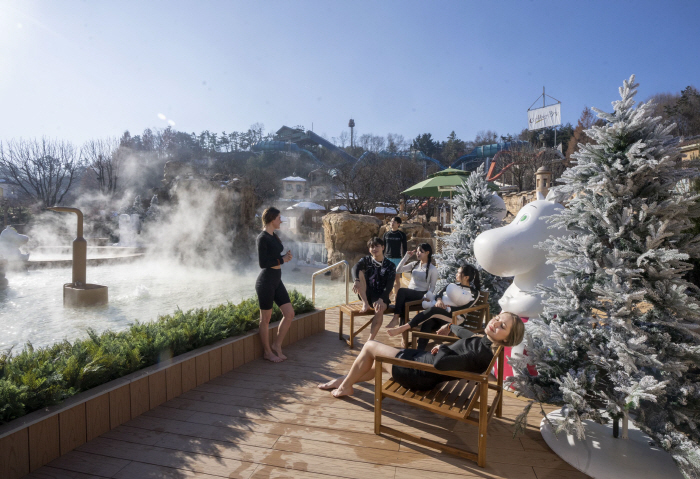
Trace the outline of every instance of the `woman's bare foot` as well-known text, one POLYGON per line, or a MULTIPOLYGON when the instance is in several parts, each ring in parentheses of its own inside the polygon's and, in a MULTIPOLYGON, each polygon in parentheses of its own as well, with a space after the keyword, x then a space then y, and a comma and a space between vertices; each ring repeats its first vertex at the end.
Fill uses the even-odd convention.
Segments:
POLYGON ((398 325, 399 319, 399 318, 395 316, 395 317, 391 318, 393 319, 384 327, 389 329, 394 328, 398 325))
POLYGON ((273 346, 271 348, 274 354, 282 361, 288 359, 282 352, 281 347, 277 347, 273 346))
POLYGON ((343 380, 344 380, 344 377, 340 377, 322 384, 318 384, 317 388, 324 390, 331 390, 336 389, 341 385, 343 380))
POLYGON ((338 398, 346 396, 350 396, 354 394, 354 390, 351 386, 349 387, 343 387, 342 384, 337 388, 330 393, 336 398, 338 398))
POLYGON ((278 363, 284 361, 273 353, 264 353, 263 358, 274 363, 278 363))
POLYGON ((359 312, 363 313, 366 312, 371 309, 371 305, 370 307, 369 303, 363 301, 363 305, 359 312))
POLYGON ((404 331, 405 328, 402 326, 398 327, 396 327, 388 330, 387 333, 391 338, 400 334, 404 331))

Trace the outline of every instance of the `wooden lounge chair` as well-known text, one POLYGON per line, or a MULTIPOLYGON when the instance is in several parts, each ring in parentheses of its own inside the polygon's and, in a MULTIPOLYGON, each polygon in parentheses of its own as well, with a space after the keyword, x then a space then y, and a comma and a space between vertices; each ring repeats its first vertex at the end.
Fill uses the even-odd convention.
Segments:
MULTIPOLYGON (((488 301, 489 293, 481 291, 478 300, 474 306, 461 310, 451 311, 452 320, 452 324, 457 324, 460 322, 459 315, 465 318, 462 324, 465 327, 476 333, 482 333, 491 318, 490 310, 488 301)), ((412 348, 417 348, 417 338, 415 333, 419 333, 421 328, 414 328, 409 331, 404 332, 404 343, 412 348), (411 335, 411 340, 409 344, 409 332, 411 335)), ((408 323, 408 307, 405 317, 408 323)), ((415 309, 414 302, 407 303, 407 308, 410 303, 415 309)))
MULTIPOLYGON (((484 467, 486 463, 486 444, 488 423, 495 412, 497 418, 502 416, 504 349, 499 347, 493 359, 486 370, 480 374, 457 371, 438 371, 431 365, 389 357, 376 356, 375 395, 375 411, 374 432, 378 435, 383 433, 433 448, 477 462, 480 467, 484 467), (386 426, 381 425, 382 401, 386 398, 390 398, 446 417, 477 426, 478 430, 478 444, 477 453, 440 443, 386 426), (403 388, 391 378, 382 384, 382 363, 439 373, 456 378, 459 381, 449 381, 441 384, 431 391, 416 391, 403 388), (488 377, 498 360, 498 377, 494 380, 488 377), (489 390, 496 391, 489 402, 489 390)), ((458 338, 432 335, 443 341, 454 341, 458 338)))

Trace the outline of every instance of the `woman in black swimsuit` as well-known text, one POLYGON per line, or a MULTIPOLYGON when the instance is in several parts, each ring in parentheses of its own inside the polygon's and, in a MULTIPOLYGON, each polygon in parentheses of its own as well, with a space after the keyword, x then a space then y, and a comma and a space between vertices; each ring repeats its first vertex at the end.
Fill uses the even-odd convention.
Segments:
MULTIPOLYGON (((524 324, 517 315, 503 311, 488 323, 483 336, 474 334, 459 340, 450 345, 435 346, 431 351, 422 351, 414 349, 399 349, 374 341, 368 341, 354 362, 348 374, 323 384, 317 385, 320 389, 331 390, 334 397, 348 396, 354 394, 353 385, 358 382, 372 380, 375 376, 375 357, 380 356, 393 357, 432 365, 438 370, 447 371, 454 370, 481 373, 488 367, 498 346, 515 346, 522 341, 524 333, 524 324)), ((422 390, 430 390, 442 382, 452 380, 452 377, 436 373, 397 366, 393 366, 383 363, 395 381, 407 389, 422 390)))
POLYGON ((264 358, 273 362, 280 362, 288 358, 283 355, 281 344, 294 318, 294 311, 287 291, 281 280, 281 264, 292 260, 291 250, 282 255, 284 249, 281 241, 274 231, 280 228, 281 222, 280 210, 270 206, 262 214, 263 230, 256 240, 259 259, 259 265, 262 270, 257 279, 255 287, 259 302, 260 310, 260 337, 264 352, 264 358), (279 325, 277 337, 272 345, 269 340, 269 324, 272 313, 273 302, 277 304, 283 314, 283 318, 279 325))

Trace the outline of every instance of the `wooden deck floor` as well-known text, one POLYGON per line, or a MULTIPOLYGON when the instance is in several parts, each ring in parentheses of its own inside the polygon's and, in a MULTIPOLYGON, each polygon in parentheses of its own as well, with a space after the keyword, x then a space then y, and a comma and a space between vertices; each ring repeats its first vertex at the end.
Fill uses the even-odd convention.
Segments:
MULTIPOLYGON (((583 479, 587 477, 559 459, 542 440, 539 431, 539 417, 533 410, 527 434, 512 439, 512 421, 526 403, 510 395, 505 398, 503 419, 493 418, 489 427, 487 467, 482 469, 474 463, 396 439, 373 435, 373 383, 358 385, 354 398, 339 400, 316 388, 316 384, 346 372, 367 336, 363 336, 354 352, 337 338, 337 308, 326 312, 326 331, 300 341, 286 350, 289 360, 279 364, 256 360, 202 385, 83 445, 30 474, 28 478, 197 478, 298 478, 321 479, 332 477, 356 479, 493 478, 538 479, 583 479)), ((384 424, 403 430, 420 430, 424 436, 476 449, 476 428, 385 400, 384 424)), ((378 340, 399 346, 382 332, 378 340)))

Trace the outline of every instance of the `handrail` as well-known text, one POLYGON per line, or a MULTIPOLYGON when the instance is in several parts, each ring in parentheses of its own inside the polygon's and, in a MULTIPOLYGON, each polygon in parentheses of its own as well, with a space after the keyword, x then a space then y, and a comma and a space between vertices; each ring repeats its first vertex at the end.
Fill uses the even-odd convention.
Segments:
POLYGON ((344 266, 344 270, 346 289, 346 297, 345 304, 349 304, 349 278, 348 273, 349 263, 344 260, 341 261, 327 267, 317 271, 312 274, 312 302, 315 307, 315 279, 317 275, 324 273, 338 266, 344 266))

